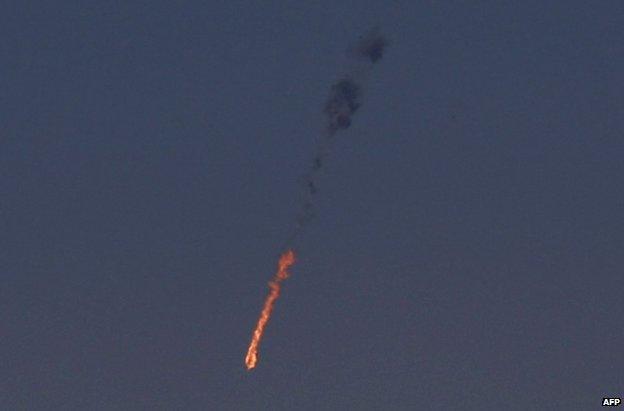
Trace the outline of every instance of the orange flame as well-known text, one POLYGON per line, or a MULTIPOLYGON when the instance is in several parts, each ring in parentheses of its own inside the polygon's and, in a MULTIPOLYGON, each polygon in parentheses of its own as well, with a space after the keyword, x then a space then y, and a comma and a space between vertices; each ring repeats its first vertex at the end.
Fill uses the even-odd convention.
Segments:
POLYGON ((278 271, 269 283, 270 291, 266 299, 251 340, 245 360, 248 371, 252 369, 256 366, 258 359, 257 354, 259 344, 264 332, 264 330, 272 312, 274 304, 280 293, 280 283, 289 276, 288 268, 295 262, 295 255, 293 250, 287 250, 280 258, 278 265, 278 271))

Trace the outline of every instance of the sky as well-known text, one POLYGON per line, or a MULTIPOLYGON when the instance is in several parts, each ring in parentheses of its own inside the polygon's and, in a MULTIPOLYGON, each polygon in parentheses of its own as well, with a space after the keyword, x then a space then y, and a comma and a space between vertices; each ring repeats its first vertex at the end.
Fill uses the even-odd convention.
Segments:
POLYGON ((31 410, 313 410, 376 409, 551 410, 599 409, 603 397, 624 395, 624 252, 624 80, 624 2, 444 1, 185 2, 36 2, 27 0, 5 4, 0 26, 0 409, 31 410), (291 276, 285 283, 262 342, 258 366, 247 373, 244 356, 286 237, 293 228, 301 196, 301 175, 309 167, 324 121, 322 109, 331 85, 348 67, 345 48, 374 25, 389 41, 387 52, 371 73, 361 106, 348 129, 340 131, 319 177, 315 218, 301 235, 291 276))

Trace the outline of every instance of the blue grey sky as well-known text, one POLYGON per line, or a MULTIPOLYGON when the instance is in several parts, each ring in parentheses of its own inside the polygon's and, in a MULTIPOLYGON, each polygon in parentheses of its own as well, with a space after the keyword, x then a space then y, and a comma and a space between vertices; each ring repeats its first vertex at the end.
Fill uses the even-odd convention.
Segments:
POLYGON ((184 2, 25 2, 6 3, 0 17, 0 279, 0 408, 10 410, 337 410, 354 409, 573 410, 598 409, 603 397, 624 395, 624 275, 624 80, 624 2, 444 1, 184 2), (376 24, 392 44, 369 78, 364 100, 349 129, 339 134, 320 176, 316 219, 308 226, 297 247, 298 261, 286 282, 261 346, 259 366, 249 374, 244 368, 244 355, 284 241, 293 226, 300 202, 300 175, 309 167, 324 121, 322 108, 331 84, 346 70, 345 47, 376 24))

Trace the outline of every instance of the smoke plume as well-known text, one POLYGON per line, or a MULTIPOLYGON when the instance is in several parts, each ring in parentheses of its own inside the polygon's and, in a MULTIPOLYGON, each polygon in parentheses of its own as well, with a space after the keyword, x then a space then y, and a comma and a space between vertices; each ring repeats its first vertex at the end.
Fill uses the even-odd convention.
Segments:
POLYGON ((314 218, 314 199, 318 192, 318 181, 320 172, 325 163, 337 133, 350 127, 353 117, 362 104, 365 87, 369 74, 376 63, 381 60, 388 42, 380 33, 378 29, 374 28, 366 34, 360 37, 357 42, 347 49, 348 65, 346 72, 335 81, 329 88, 329 94, 323 107, 326 122, 323 130, 318 137, 317 150, 308 169, 301 178, 304 188, 303 201, 296 218, 296 227, 288 238, 285 247, 291 246, 301 233, 308 222, 314 218))

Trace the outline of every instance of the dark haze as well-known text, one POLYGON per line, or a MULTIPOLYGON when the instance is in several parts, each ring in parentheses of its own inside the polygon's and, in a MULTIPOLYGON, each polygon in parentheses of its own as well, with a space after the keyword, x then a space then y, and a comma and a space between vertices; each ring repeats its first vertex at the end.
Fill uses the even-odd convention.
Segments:
POLYGON ((363 91, 368 75, 375 64, 382 59, 384 50, 388 43, 384 37, 380 34, 378 29, 374 28, 365 35, 360 37, 355 44, 347 49, 347 54, 349 61, 349 70, 332 85, 323 109, 326 119, 325 129, 319 136, 317 152, 313 158, 312 165, 302 177, 302 184, 305 190, 302 206, 297 216, 297 225, 287 241, 285 247, 291 246, 307 223, 314 217, 314 197, 318 191, 318 178, 334 139, 337 132, 348 128, 352 122, 352 118, 362 104, 363 91))

